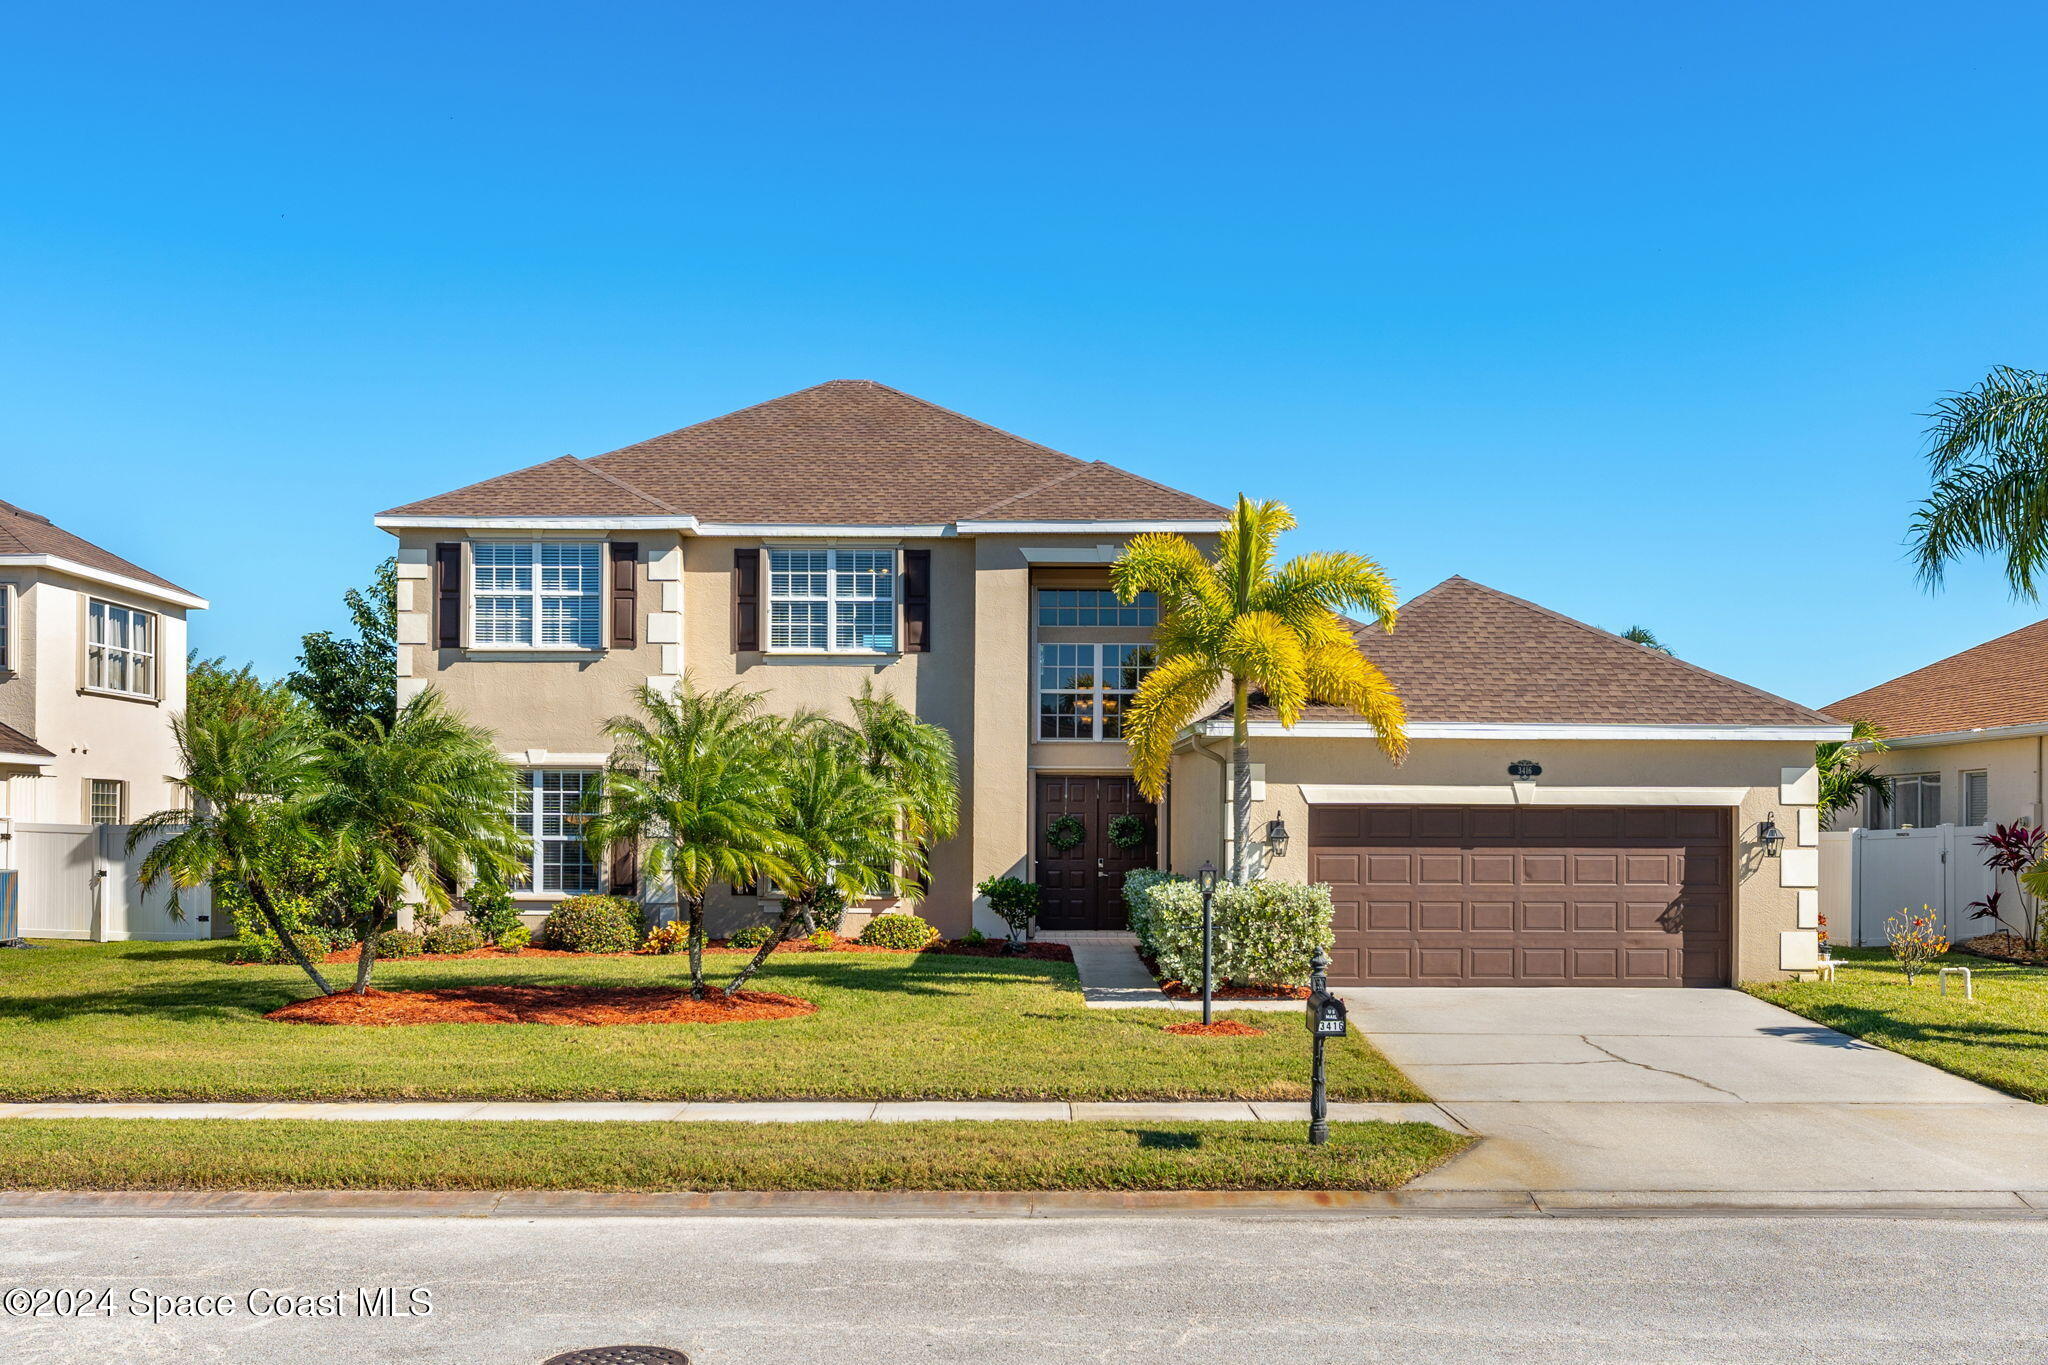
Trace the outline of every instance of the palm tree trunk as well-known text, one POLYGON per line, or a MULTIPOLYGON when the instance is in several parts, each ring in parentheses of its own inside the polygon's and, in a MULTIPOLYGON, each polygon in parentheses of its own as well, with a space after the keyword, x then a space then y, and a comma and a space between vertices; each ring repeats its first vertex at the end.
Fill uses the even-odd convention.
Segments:
POLYGON ((382 924, 390 914, 389 905, 382 896, 376 900, 377 916, 374 924, 364 926, 360 936, 357 967, 353 991, 358 995, 367 994, 375 958, 375 927, 382 924))
POLYGON ((725 988, 728 996, 738 991, 761 968, 777 946, 788 939, 808 907, 792 896, 785 900, 783 910, 770 935, 740 972, 735 975, 725 988))
POLYGON ((1229 875, 1232 883, 1242 885, 1248 881, 1248 853, 1251 825, 1251 765, 1248 738, 1248 686, 1241 678, 1234 681, 1233 699, 1232 796, 1233 844, 1231 852, 1229 875))
POLYGON ((679 901, 687 901, 687 942, 692 998, 702 999, 707 992, 703 969, 703 955, 705 944, 703 928, 703 895, 684 897, 679 890, 679 901))
POLYGON ((244 881, 244 886, 265 922, 291 959, 304 970, 325 996, 336 993, 320 972, 305 955, 295 937, 286 930, 266 887, 259 876, 251 875, 244 881))

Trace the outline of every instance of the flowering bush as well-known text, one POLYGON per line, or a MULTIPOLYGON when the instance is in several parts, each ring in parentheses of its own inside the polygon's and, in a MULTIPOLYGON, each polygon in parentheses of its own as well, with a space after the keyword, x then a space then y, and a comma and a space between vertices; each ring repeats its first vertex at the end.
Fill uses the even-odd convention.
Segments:
POLYGON ((924 948, 940 936, 937 928, 916 915, 897 912, 877 914, 862 930, 857 941, 865 945, 914 950, 924 948))
MULTIPOLYGON (((1307 984, 1314 950, 1334 944, 1333 905, 1328 886, 1258 880, 1245 885, 1223 884, 1216 887, 1212 907, 1212 961, 1216 979, 1241 984, 1307 984)), ((1192 880, 1158 873, 1133 874, 1125 880, 1124 894, 1131 924, 1166 978, 1190 983, 1201 979, 1202 896, 1192 880)))
POLYGON ((1923 913, 1917 916, 1902 910, 1901 915, 1888 917, 1885 926, 1887 942, 1894 957, 1899 963, 1910 986, 1927 965, 1947 952, 1950 946, 1949 941, 1935 927, 1935 920, 1931 907, 1923 906, 1923 913))

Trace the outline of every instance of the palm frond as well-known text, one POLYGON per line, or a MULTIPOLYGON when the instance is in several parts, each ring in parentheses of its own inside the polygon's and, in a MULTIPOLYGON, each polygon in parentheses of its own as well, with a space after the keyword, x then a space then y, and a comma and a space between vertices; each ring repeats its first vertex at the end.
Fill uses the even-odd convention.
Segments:
POLYGON ((1374 727, 1377 744, 1392 762, 1401 762, 1408 752, 1405 705, 1381 670, 1358 654, 1348 643, 1342 647, 1309 650, 1304 667, 1309 694, 1314 700, 1345 707, 1365 719, 1374 727))
POLYGON ((1227 682, 1227 673, 1214 659, 1191 654, 1162 661, 1145 676, 1123 712, 1122 727, 1135 781, 1150 800, 1161 800, 1164 792, 1174 744, 1181 730, 1193 722, 1227 682))
POLYGON ((1949 564, 1969 554, 2003 554, 2006 580, 2017 597, 2037 597, 2038 578, 2048 558, 2048 374, 2001 366, 1971 389, 1947 396, 1930 415, 1927 458, 1934 486, 1914 516, 1907 541, 1920 578, 1930 586, 1939 585, 1949 564))
POLYGON ((1255 611, 1243 613, 1232 622, 1219 660, 1233 676, 1264 692, 1285 727, 1294 725, 1309 697, 1304 667, 1305 653, 1299 635, 1280 617, 1269 612, 1255 611))

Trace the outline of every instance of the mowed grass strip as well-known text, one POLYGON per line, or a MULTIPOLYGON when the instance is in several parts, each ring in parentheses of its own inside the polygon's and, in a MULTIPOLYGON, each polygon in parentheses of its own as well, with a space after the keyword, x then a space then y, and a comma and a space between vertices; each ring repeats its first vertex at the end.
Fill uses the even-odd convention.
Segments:
MULTIPOLYGON (((758 1023, 584 1027, 531 1025, 321 1026, 268 1022, 264 1014, 313 991, 295 967, 227 966, 223 944, 64 944, 0 955, 0 1100, 517 1099, 649 1100, 660 1099, 1306 1099, 1309 1041, 1296 1012, 1225 1014, 1266 1030, 1262 1037, 1188 1038, 1163 1032, 1186 1012, 1086 1009, 1072 967, 1047 962, 889 953, 778 953, 755 982, 759 989, 814 1001, 817 1015, 758 1023)), ((677 985, 688 980, 680 957, 584 957, 380 962, 375 985, 394 990, 485 984, 677 985)), ((1425 1098, 1360 1036, 1329 1047, 1331 1097, 1358 1101, 1425 1098)), ((713 981, 730 974, 741 959, 736 954, 713 959, 713 981)))
POLYGON ((959 1191, 1389 1189, 1405 1183, 1462 1150, 1471 1140, 1428 1124, 1337 1123, 1326 1147, 1309 1147, 1303 1123, 1019 1121, 765 1123, 0 1119, 1 1186, 19 1190, 269 1190, 332 1189, 666 1191, 750 1190, 959 1191))
POLYGON ((1751 984, 1749 993, 1814 1021, 1951 1072, 2035 1102, 2048 1102, 2048 971, 1952 953, 1934 965, 1968 966, 1972 972, 1976 1000, 1963 999, 1960 981, 1951 981, 1947 996, 1941 994, 1932 966, 1910 987, 1903 972, 1885 949, 1835 949, 1836 981, 1751 984))

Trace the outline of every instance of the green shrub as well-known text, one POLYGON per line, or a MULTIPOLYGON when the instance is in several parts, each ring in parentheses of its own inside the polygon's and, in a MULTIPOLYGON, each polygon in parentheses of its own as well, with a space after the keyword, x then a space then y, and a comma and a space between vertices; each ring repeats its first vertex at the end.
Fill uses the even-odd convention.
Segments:
POLYGON ((393 929, 378 934, 373 942, 376 956, 387 959, 416 957, 424 953, 425 941, 422 935, 411 930, 393 929))
POLYGON ((1138 869, 1127 873, 1123 885, 1123 896, 1127 910, 1127 927, 1139 939, 1142 948, 1156 956, 1158 950, 1152 935, 1149 911, 1150 899, 1147 893, 1152 888, 1166 884, 1189 882, 1187 878, 1175 874, 1154 869, 1138 869))
POLYGON ((835 947, 838 941, 838 936, 835 931, 827 929, 819 929, 808 935, 806 941, 813 949, 822 950, 829 950, 835 947))
POLYGON ((526 948, 531 944, 532 934, 524 923, 518 923, 499 934, 496 940, 496 946, 504 950, 516 951, 526 948))
POLYGON ((976 887, 977 892, 987 899, 989 906, 1010 927, 1012 938, 1020 938, 1027 933, 1040 908, 1042 890, 1036 885, 1008 875, 986 879, 976 887))
MULTIPOLYGON (((230 951, 230 961, 236 963, 283 964, 293 961, 278 939, 268 934, 245 933, 236 940, 230 951)), ((305 956, 316 963, 332 950, 323 934, 308 931, 294 936, 305 956)))
POLYGON ((757 949, 768 942, 774 933, 773 926, 766 924, 757 924, 744 927, 727 936, 727 946, 744 949, 757 949))
MULTIPOLYGON (((257 861, 278 914, 288 931, 314 931, 329 935, 374 912, 375 887, 368 874, 327 848, 308 843, 268 847, 257 861)), ((214 914, 230 917, 240 935, 270 936, 267 926, 242 883, 223 879, 212 884, 214 914)))
MULTIPOLYGON (((1217 979, 1246 984, 1306 985, 1314 950, 1334 943, 1332 901, 1328 886, 1259 880, 1243 886, 1224 883, 1215 889, 1212 908, 1213 970, 1217 979)), ((1186 878, 1133 874, 1125 881, 1124 896, 1135 929, 1166 978, 1194 983, 1200 977, 1202 908, 1198 887, 1186 878)))
POLYGON ((987 936, 977 928, 970 928, 962 941, 970 945, 977 945, 986 941, 987 936))
POLYGON ((916 915, 900 912, 877 914, 862 930, 857 940, 864 945, 913 950, 922 949, 939 938, 939 932, 936 927, 916 915))
POLYGON ((485 942, 483 933, 473 925, 465 923, 437 925, 424 935, 424 951, 430 954, 459 954, 483 948, 485 942))
POLYGON ((811 929, 815 932, 828 932, 836 936, 842 924, 847 908, 847 901, 843 893, 834 888, 827 887, 816 890, 807 912, 811 929))
POLYGON ((503 935, 522 923, 509 891, 500 884, 480 882, 471 887, 464 898, 469 923, 476 927, 486 941, 499 944, 503 935))
POLYGON ((688 925, 680 920, 671 920, 656 926, 648 932, 641 946, 641 951, 656 954, 673 954, 686 951, 688 944, 688 925))
POLYGON ((641 939, 642 912, 639 904, 626 898, 607 895, 586 895, 572 897, 561 902, 548 914, 539 936, 544 946, 552 949, 591 953, 629 953, 637 947, 641 939))

